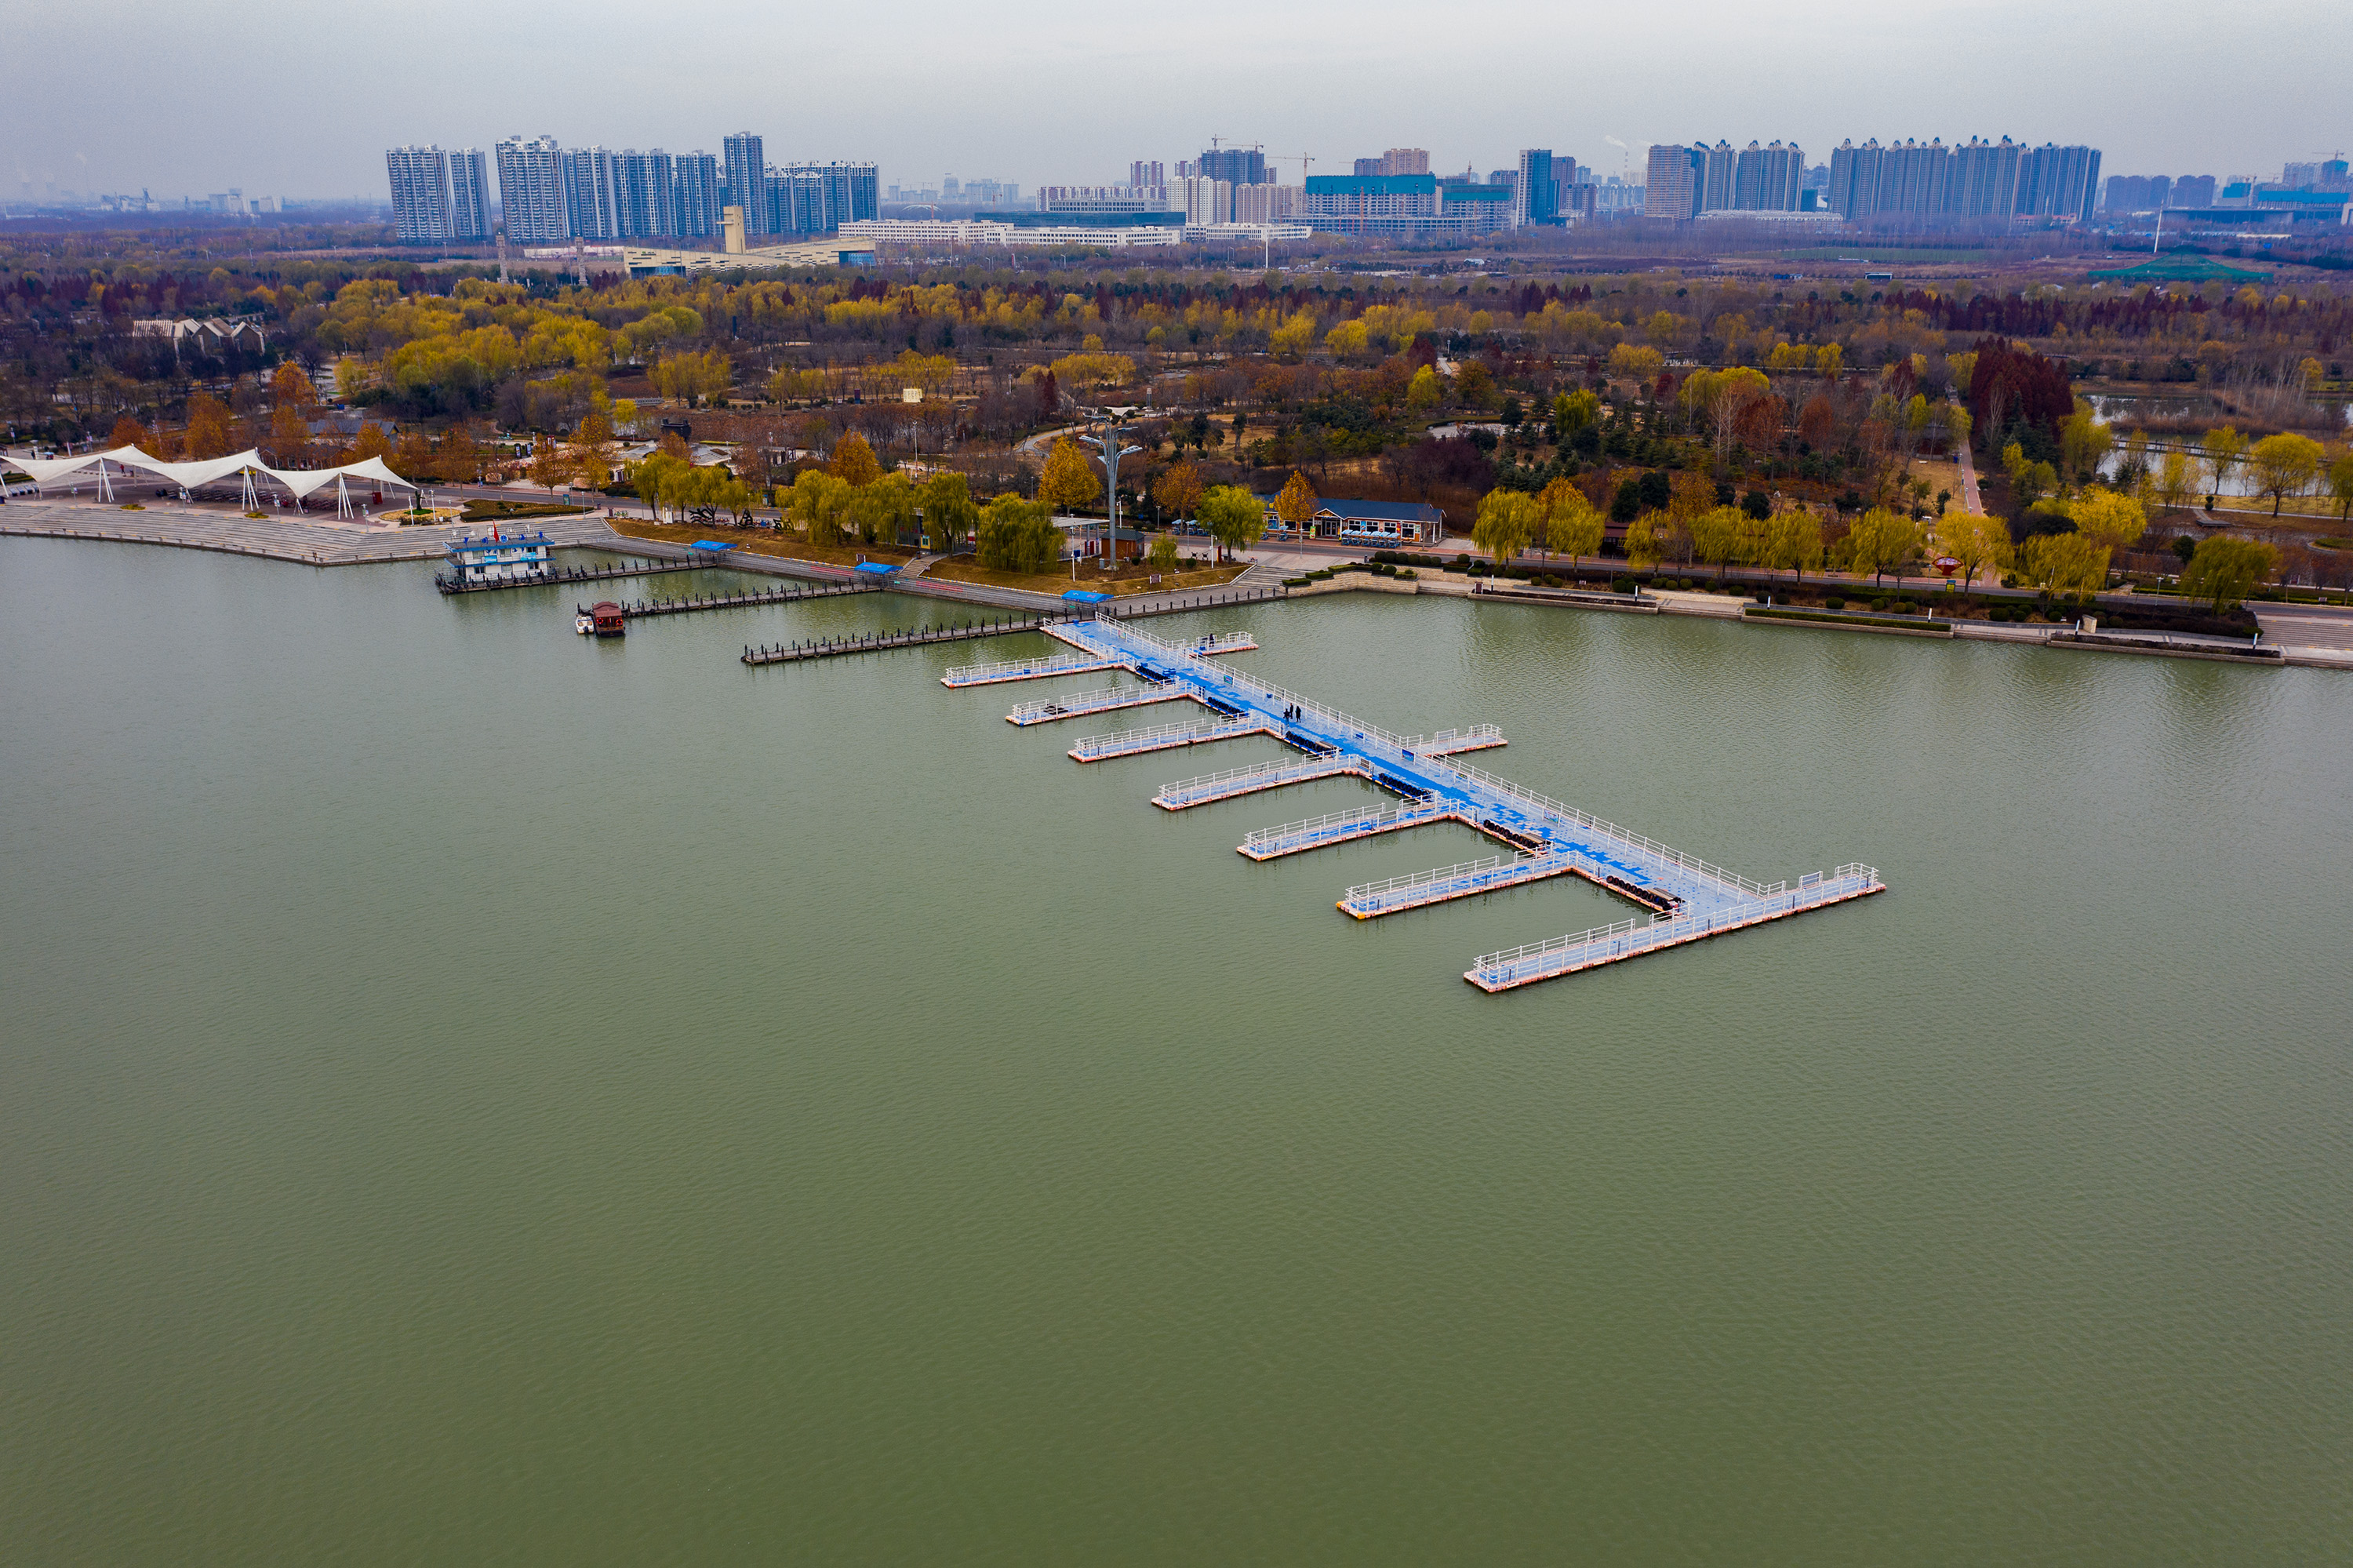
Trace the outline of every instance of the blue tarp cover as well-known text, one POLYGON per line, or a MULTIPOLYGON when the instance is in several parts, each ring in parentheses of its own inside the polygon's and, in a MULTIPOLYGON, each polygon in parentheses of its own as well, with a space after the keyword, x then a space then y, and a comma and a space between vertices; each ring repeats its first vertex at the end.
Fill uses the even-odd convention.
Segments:
POLYGON ((693 542, 689 547, 695 550, 712 551, 726 551, 737 547, 730 543, 706 540, 693 542))
POLYGON ((1114 596, 1095 591, 1080 589, 1071 589, 1060 596, 1064 600, 1086 603, 1100 603, 1111 600, 1114 596))
POLYGON ((881 575, 885 575, 894 572, 897 568, 894 564, 875 562, 860 562, 854 569, 860 572, 881 575))

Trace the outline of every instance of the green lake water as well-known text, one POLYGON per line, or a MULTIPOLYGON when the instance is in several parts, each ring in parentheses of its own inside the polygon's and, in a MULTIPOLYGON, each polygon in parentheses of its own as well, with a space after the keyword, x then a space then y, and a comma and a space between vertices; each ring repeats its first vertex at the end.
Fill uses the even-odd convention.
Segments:
POLYGON ((754 671, 743 644, 913 624, 950 610, 886 596, 643 622, 619 643, 575 637, 566 589, 441 599, 425 564, 322 571, 163 548, 5 539, 0 648, 0 1555, 11 1563, 2325 1562, 2353 1557, 2353 679, 2340 675, 1357 594, 1155 621, 1159 634, 1250 629, 1250 670, 1402 733, 1493 721, 1512 741, 1480 765, 1764 881, 1863 860, 1889 895, 1502 997, 1460 979, 1478 953, 1624 918, 1625 906, 1567 882, 1364 924, 1332 907, 1347 885, 1493 853, 1462 829, 1435 828, 1261 866, 1233 853, 1244 832, 1367 799, 1341 781, 1170 815, 1147 804, 1158 783, 1284 754, 1263 740, 1081 767, 1063 755, 1076 735, 1185 717, 1170 707, 1016 731, 1011 704, 1109 678, 949 692, 941 670, 1044 645, 1027 637, 754 671))

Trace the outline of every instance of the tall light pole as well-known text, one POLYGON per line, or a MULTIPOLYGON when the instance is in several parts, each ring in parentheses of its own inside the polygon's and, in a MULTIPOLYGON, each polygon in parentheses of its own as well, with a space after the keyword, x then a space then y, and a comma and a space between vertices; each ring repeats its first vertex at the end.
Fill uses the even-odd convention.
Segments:
POLYGON ((1102 412, 1103 434, 1080 438, 1083 443, 1096 447, 1105 472, 1107 522, 1105 562, 1106 569, 1116 566, 1117 474, 1120 457, 1140 453, 1144 449, 1133 446, 1122 447, 1120 440, 1134 429, 1120 423, 1121 416, 1132 412, 1133 408, 1107 408, 1102 412))

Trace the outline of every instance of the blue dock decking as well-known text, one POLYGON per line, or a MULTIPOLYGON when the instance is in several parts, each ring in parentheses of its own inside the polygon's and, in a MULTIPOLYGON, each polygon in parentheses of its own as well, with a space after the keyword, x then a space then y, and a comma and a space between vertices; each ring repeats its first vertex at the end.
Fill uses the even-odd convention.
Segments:
POLYGON ((1310 699, 1210 663, 1208 653, 1241 651, 1241 638, 1173 644, 1108 619, 1043 627, 1077 654, 1010 664, 958 684, 1109 668, 1130 668, 1148 683, 1023 705, 1008 716, 1017 726, 1168 701, 1195 700, 1217 715, 1210 723, 1083 738, 1070 754, 1087 762, 1263 733, 1303 754, 1165 785, 1152 800, 1169 811, 1342 775, 1361 778, 1398 798, 1396 805, 1344 811, 1250 833, 1238 848, 1248 858, 1262 860, 1450 820, 1504 844, 1513 853, 1348 888, 1337 906, 1358 918, 1369 918, 1574 874, 1647 910, 1650 916, 1478 958, 1463 978, 1486 991, 1501 991, 1885 890, 1874 868, 1856 863, 1766 885, 1448 758, 1504 742, 1493 726, 1403 738, 1310 699))

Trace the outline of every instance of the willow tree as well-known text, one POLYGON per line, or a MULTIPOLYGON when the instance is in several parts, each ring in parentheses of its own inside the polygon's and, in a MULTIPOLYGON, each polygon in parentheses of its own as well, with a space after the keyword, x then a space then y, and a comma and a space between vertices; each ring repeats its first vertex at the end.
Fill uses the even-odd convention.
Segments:
POLYGON ((1482 501, 1472 532, 1473 540, 1501 567, 1526 546, 1534 535, 1539 514, 1536 499, 1522 492, 1500 489, 1489 493, 1482 501))
POLYGON ((1605 522, 1599 512, 1592 506, 1581 489, 1564 476, 1553 479, 1537 499, 1543 515, 1545 545, 1549 553, 1568 555, 1574 571, 1583 555, 1598 553, 1605 533, 1605 522))
POLYGON ((2270 544, 2220 535, 2201 540, 2183 573, 2180 585, 2186 596, 2209 602, 2219 615, 2241 604, 2256 585, 2266 579, 2276 567, 2279 554, 2270 544))
POLYGON ((1265 510, 1256 496, 1240 487, 1220 485, 1208 490, 1197 509, 1199 522, 1228 553, 1255 543, 1264 533, 1265 510))

